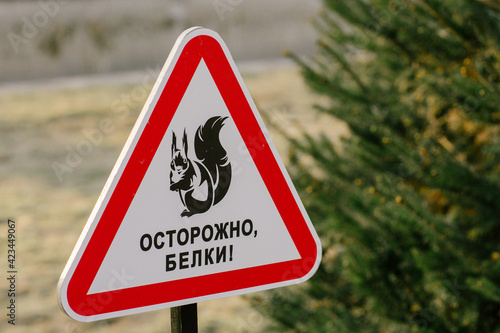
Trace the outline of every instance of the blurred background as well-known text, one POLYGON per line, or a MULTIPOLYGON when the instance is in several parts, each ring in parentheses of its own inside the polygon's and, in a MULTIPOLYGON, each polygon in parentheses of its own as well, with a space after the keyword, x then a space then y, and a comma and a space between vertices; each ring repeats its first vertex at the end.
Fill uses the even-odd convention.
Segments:
POLYGON ((143 69, 148 66, 155 68, 163 64, 177 36, 188 27, 203 26, 214 30, 223 35, 235 59, 240 61, 274 59, 282 57, 283 51, 288 49, 300 54, 312 54, 314 42, 314 30, 307 19, 319 9, 319 1, 256 1, 150 0, 140 3, 130 0, 66 1, 1 1, 0 26, 2 33, 0 44, 1 70, 0 82, 40 79, 80 74, 117 72, 143 69))

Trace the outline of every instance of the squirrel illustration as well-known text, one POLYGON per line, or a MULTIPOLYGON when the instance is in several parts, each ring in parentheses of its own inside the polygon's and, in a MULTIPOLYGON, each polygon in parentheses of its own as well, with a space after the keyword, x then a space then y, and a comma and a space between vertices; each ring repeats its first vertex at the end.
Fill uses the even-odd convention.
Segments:
POLYGON ((178 192, 182 203, 186 209, 181 214, 181 216, 190 216, 208 211, 213 206, 220 202, 226 194, 229 188, 232 173, 230 163, 226 152, 220 142, 219 135, 222 128, 227 117, 216 116, 207 120, 205 124, 198 127, 194 140, 194 148, 197 160, 191 160, 188 156, 188 144, 187 135, 185 129, 182 138, 182 148, 177 148, 177 139, 174 131, 172 134, 172 160, 170 166, 170 190, 178 192))

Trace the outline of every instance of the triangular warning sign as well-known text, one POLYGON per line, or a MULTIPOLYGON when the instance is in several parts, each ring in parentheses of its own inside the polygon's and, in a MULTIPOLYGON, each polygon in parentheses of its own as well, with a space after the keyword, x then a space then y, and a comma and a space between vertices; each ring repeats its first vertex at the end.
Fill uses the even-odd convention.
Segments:
POLYGON ((214 31, 193 27, 179 37, 114 168, 61 277, 58 288, 61 307, 71 317, 80 321, 92 321, 283 286, 304 281, 313 275, 320 262, 321 250, 319 240, 226 46, 214 31))

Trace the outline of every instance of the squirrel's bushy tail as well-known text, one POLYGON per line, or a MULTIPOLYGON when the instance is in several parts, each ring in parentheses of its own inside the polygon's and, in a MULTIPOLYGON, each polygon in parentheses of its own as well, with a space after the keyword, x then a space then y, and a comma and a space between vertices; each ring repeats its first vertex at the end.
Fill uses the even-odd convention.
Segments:
POLYGON ((198 128, 195 137, 195 152, 197 157, 200 161, 207 169, 212 177, 214 192, 214 204, 218 203, 225 195, 228 191, 231 180, 231 169, 226 150, 221 146, 219 135, 222 127, 227 117, 216 116, 207 120, 206 123, 198 128))

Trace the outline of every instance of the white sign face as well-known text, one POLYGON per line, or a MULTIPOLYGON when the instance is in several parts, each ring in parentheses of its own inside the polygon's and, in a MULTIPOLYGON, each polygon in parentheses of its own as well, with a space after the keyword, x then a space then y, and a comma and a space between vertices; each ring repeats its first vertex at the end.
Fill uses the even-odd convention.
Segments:
POLYGON ((321 250, 318 238, 248 92, 223 42, 215 32, 200 28, 192 28, 179 37, 98 201, 63 273, 58 287, 61 307, 68 315, 79 321, 92 321, 283 286, 304 281, 312 276, 320 262, 321 250))

